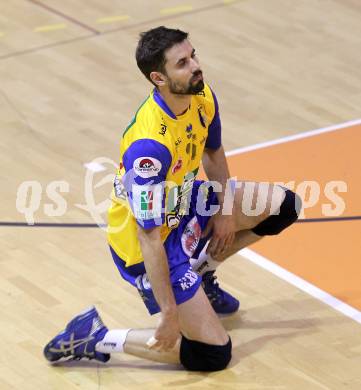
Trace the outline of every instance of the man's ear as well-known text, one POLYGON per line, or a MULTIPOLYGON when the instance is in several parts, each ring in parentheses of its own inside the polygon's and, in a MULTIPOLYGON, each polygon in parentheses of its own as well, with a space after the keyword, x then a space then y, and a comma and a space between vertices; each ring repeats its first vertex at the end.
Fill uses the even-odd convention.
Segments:
POLYGON ((157 87, 161 87, 165 85, 166 83, 166 76, 159 72, 151 72, 150 75, 150 77, 152 81, 157 87))

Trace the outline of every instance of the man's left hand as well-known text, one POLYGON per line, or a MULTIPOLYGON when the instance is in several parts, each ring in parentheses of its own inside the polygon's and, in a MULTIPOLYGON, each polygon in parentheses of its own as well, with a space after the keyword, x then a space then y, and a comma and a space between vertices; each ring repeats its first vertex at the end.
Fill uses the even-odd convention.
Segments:
POLYGON ((232 244, 234 240, 236 227, 233 215, 223 215, 219 212, 212 216, 208 222, 206 228, 202 234, 202 237, 206 237, 211 231, 212 233, 211 239, 206 252, 214 258, 219 255, 226 251, 232 244))

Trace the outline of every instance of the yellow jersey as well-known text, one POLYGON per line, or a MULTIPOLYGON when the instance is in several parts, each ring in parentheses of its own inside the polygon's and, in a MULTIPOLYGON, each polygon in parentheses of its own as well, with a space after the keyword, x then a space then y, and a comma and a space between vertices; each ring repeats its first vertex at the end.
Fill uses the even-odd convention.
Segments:
POLYGON ((186 112, 179 116, 174 115, 163 99, 157 89, 153 90, 137 111, 132 121, 124 132, 120 146, 120 165, 115 177, 112 203, 108 213, 108 242, 120 258, 124 260, 127 267, 144 261, 137 235, 137 224, 146 229, 161 225, 161 237, 164 243, 172 229, 176 228, 189 207, 191 189, 199 168, 205 147, 215 149, 221 147, 221 127, 216 96, 207 84, 204 89, 196 95, 192 95, 190 105, 186 112))

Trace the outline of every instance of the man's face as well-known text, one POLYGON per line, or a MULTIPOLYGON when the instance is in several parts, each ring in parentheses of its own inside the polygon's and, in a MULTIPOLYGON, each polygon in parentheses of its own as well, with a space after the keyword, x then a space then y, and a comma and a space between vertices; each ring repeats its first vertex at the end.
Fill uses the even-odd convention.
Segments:
POLYGON ((172 47, 165 52, 166 63, 165 64, 165 70, 169 91, 174 94, 183 95, 193 95, 198 93, 203 90, 204 86, 203 78, 198 59, 197 59, 194 49, 188 40, 184 40, 184 41, 172 47))

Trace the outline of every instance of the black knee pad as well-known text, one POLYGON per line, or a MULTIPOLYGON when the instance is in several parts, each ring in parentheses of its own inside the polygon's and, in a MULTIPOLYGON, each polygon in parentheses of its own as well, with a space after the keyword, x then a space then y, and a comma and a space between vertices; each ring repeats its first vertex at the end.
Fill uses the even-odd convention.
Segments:
POLYGON ((232 343, 230 337, 227 344, 222 346, 218 345, 212 345, 187 339, 186 337, 182 336, 180 351, 180 361, 185 368, 190 371, 217 371, 225 369, 231 359, 232 343))
POLYGON ((296 221, 300 212, 302 204, 301 198, 297 194, 290 190, 284 188, 286 194, 284 199, 280 207, 279 215, 272 215, 260 223, 255 227, 252 230, 254 233, 260 236, 271 235, 276 235, 292 224, 296 221))

